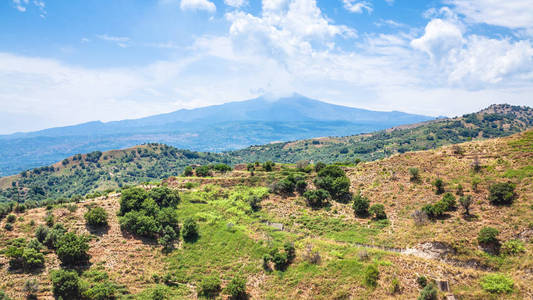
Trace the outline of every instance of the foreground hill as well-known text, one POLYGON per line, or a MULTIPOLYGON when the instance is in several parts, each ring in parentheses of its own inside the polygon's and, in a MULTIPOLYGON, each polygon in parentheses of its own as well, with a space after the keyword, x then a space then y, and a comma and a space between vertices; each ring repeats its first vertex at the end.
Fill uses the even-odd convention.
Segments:
POLYGON ((75 154, 99 150, 121 149, 149 142, 162 143, 177 147, 199 151, 224 151, 238 149, 252 145, 314 137, 335 135, 339 136, 379 130, 403 124, 409 124, 432 119, 431 117, 395 112, 378 112, 331 104, 311 99, 298 95, 272 100, 261 97, 256 99, 188 110, 184 109, 174 112, 140 119, 109 122, 92 122, 80 125, 48 129, 36 132, 14 134, 0 137, 0 176, 11 175, 30 168, 46 165, 75 154))
MULTIPOLYGON (((87 299, 106 296, 130 299, 193 299, 206 294, 225 299, 231 295, 256 299, 371 299, 414 299, 423 294, 430 299, 442 299, 449 295, 461 299, 531 299, 533 275, 533 209, 533 130, 508 137, 471 142, 430 150, 395 155, 389 158, 342 168, 349 180, 348 189, 355 199, 368 199, 373 217, 353 214, 353 200, 343 198, 339 201, 330 198, 317 206, 305 192, 303 197, 288 188, 290 180, 305 181, 308 191, 315 191, 324 181, 316 180, 324 176, 344 177, 335 166, 323 168, 317 173, 314 166, 274 165, 254 165, 254 172, 239 169, 206 177, 170 177, 161 184, 179 192, 180 201, 171 205, 179 221, 179 237, 170 250, 163 250, 164 239, 148 238, 135 235, 164 230, 135 227, 131 217, 140 214, 145 218, 164 210, 161 200, 161 190, 152 185, 122 191, 124 202, 120 203, 120 194, 113 193, 78 203, 50 204, 46 207, 18 211, 0 223, 2 260, 0 288, 13 298, 20 299, 31 293, 41 299, 50 299, 54 293, 64 293, 67 285, 57 280, 52 284, 49 274, 60 269, 77 271, 67 282, 87 299), (15 248, 26 243, 15 238, 25 238, 27 243, 46 223, 62 224, 69 231, 90 236, 87 264, 61 264, 58 254, 61 250, 45 247, 38 251, 44 255, 44 266, 30 270, 8 267, 15 248), (107 213, 108 226, 97 229, 85 222, 84 213, 95 207, 102 207, 107 213), (422 212, 426 204, 435 205, 449 196, 449 192, 456 200, 456 204, 434 219, 422 212), (515 194, 505 206, 494 202, 491 191, 497 183, 512 186, 515 194), (485 227, 494 228, 498 247, 487 247, 479 237, 485 227), (459 203, 461 195, 472 200, 468 215, 459 203), (189 218, 198 225, 198 236, 187 237, 191 229, 189 218), (442 180, 443 194, 436 195, 436 179, 442 180), (376 204, 382 204, 385 215, 374 214, 376 204), (28 283, 35 279, 39 287, 23 289, 28 283), (137 198, 144 203, 139 206, 132 205, 137 198)), ((59 238, 60 244, 70 241, 59 238)))
POLYGON ((34 200, 38 201, 48 198, 71 197, 75 195, 83 195, 96 190, 115 189, 126 185, 159 180, 180 174, 187 165, 219 163, 234 164, 271 160, 276 162, 295 163, 301 160, 330 163, 341 162, 352 164, 357 160, 375 160, 408 151, 431 149, 444 145, 473 140, 504 136, 522 131, 533 126, 533 108, 504 105, 495 105, 476 113, 450 119, 444 119, 400 127, 374 133, 336 138, 332 137, 256 146, 236 151, 221 153, 207 153, 193 152, 159 144, 147 144, 123 150, 116 150, 102 153, 94 152, 88 155, 76 155, 50 166, 38 168, 10 177, 0 178, 0 201, 12 200, 17 201, 34 200))

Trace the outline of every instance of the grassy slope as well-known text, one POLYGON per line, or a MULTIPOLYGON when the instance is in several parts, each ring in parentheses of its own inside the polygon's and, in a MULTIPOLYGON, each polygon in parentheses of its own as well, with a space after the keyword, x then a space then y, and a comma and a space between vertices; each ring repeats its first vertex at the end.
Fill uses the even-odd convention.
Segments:
MULTIPOLYGON (((500 238, 504 241, 531 230, 533 218, 532 201, 533 130, 511 137, 463 144, 464 156, 454 155, 451 147, 404 154, 346 169, 352 181, 352 192, 360 190, 375 203, 384 203, 391 224, 355 218, 349 204, 332 203, 329 209, 310 210, 298 196, 284 197, 270 195, 262 203, 262 210, 252 213, 244 200, 250 194, 264 195, 268 183, 283 177, 284 171, 279 168, 273 173, 256 172, 257 181, 249 181, 249 172, 237 171, 211 178, 172 178, 166 181, 170 186, 181 190, 182 202, 178 208, 181 221, 190 215, 200 222, 200 238, 194 244, 180 243, 178 249, 165 256, 157 246, 122 233, 117 225, 118 195, 111 195, 79 204, 75 213, 59 206, 52 211, 58 220, 77 232, 88 232, 83 221, 85 206, 93 202, 105 208, 111 217, 109 231, 97 234, 91 245, 91 264, 107 270, 113 280, 126 286, 130 293, 142 299, 155 285, 152 274, 169 275, 176 284, 168 289, 173 298, 195 298, 197 283, 206 275, 218 275, 225 285, 235 273, 242 273, 248 278, 247 289, 252 299, 278 299, 301 298, 325 299, 338 298, 390 298, 413 299, 419 292, 415 279, 419 275, 448 280, 453 293, 465 299, 486 299, 492 297, 480 289, 479 280, 488 271, 481 269, 465 268, 455 264, 369 248, 369 260, 360 259, 361 248, 352 243, 360 243, 401 247, 414 247, 424 242, 438 241, 449 244, 457 252, 449 257, 458 260, 474 260, 497 271, 506 273, 515 280, 515 292, 504 297, 524 300, 533 296, 531 269, 533 265, 531 235, 525 239, 526 252, 514 257, 490 256, 477 249, 475 238, 480 228, 489 224, 501 231, 500 238), (472 212, 477 218, 466 221, 459 211, 451 212, 448 218, 416 228, 409 214, 423 204, 438 200, 430 183, 437 175, 446 181, 448 191, 461 182, 466 192, 475 196, 472 212), (265 272, 261 267, 261 258, 271 245, 280 245, 286 241, 295 242, 298 257, 286 272, 265 272), (487 203, 487 187, 491 182, 515 181, 519 197, 512 206, 497 208, 487 203), (378 285, 374 290, 363 285, 363 268, 370 264, 377 264, 381 273, 378 285), (316 266, 302 259, 308 246, 319 252, 323 261, 316 266), (419 167, 423 182, 416 184, 409 183, 408 167, 419 167), (483 168, 479 174, 472 173, 470 165, 475 155, 479 155, 483 168), (480 191, 472 194, 470 182, 473 175, 481 179, 480 191), (398 278, 402 291, 394 296, 389 289, 393 278, 398 278), (284 223, 285 231, 276 231, 266 225, 266 221, 284 223), (244 182, 253 186, 239 186, 237 182, 244 182), (189 189, 183 188, 189 181, 189 189)), ((4 244, 9 238, 33 235, 33 228, 28 224, 33 219, 37 225, 43 223, 45 208, 38 208, 19 214, 12 233, 1 229, 1 240, 4 244)), ((8 271, 4 256, 0 256, 4 264, 0 271, 1 287, 15 298, 22 298, 22 284, 31 275, 8 271)), ((48 271, 59 267, 54 253, 48 253, 46 270, 35 275, 41 282, 40 297, 49 298, 51 294, 48 271)))

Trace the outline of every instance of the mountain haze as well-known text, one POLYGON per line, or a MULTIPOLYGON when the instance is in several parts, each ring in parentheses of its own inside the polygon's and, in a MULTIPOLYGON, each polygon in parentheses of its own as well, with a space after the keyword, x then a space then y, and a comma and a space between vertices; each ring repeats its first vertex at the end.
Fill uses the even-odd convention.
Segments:
POLYGON ((324 136, 342 136, 374 131, 404 124, 415 123, 432 119, 431 117, 397 112, 379 112, 331 104, 307 98, 299 94, 289 97, 272 100, 261 97, 255 99, 193 109, 184 109, 169 113, 131 120, 104 122, 97 121, 71 126, 54 128, 33 132, 0 136, 0 176, 14 174, 23 170, 52 163, 77 153, 84 153, 97 150, 101 151, 124 148, 150 142, 163 143, 173 146, 190 150, 215 152, 239 149, 252 145, 264 144, 276 141, 285 141, 324 136))

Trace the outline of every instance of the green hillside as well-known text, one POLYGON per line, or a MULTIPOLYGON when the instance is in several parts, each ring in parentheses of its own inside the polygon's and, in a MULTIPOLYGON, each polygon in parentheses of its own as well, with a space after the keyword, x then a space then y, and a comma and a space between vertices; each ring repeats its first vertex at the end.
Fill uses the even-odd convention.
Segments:
POLYGON ((243 163, 273 161, 283 163, 295 163, 302 160, 331 163, 338 162, 353 164, 359 160, 372 161, 400 153, 411 151, 434 149, 440 146, 474 140, 506 136, 523 131, 533 126, 533 108, 505 105, 494 105, 480 112, 449 119, 444 119, 395 128, 374 133, 343 137, 331 137, 255 146, 236 151, 221 153, 193 152, 159 144, 147 144, 123 150, 115 150, 102 153, 98 151, 83 155, 75 155, 53 165, 26 171, 21 174, 0 179, 0 201, 40 201, 46 199, 69 198, 75 195, 84 195, 93 191, 112 190, 127 185, 160 180, 181 174, 186 166, 222 163, 233 165, 243 163))

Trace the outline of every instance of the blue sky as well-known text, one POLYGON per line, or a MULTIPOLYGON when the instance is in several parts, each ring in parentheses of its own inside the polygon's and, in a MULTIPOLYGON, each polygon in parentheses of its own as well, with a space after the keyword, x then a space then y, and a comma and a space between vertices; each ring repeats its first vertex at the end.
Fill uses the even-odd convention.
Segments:
POLYGON ((96 120, 110 121, 252 98, 264 94, 276 97, 297 93, 332 103, 379 110, 395 110, 432 115, 455 115, 477 110, 496 102, 533 106, 533 7, 528 0, 442 0, 438 1, 400 0, 262 0, 171 0, 147 1, 117 0, 113 1, 5 0, 0 4, 0 134, 32 130, 96 120))

